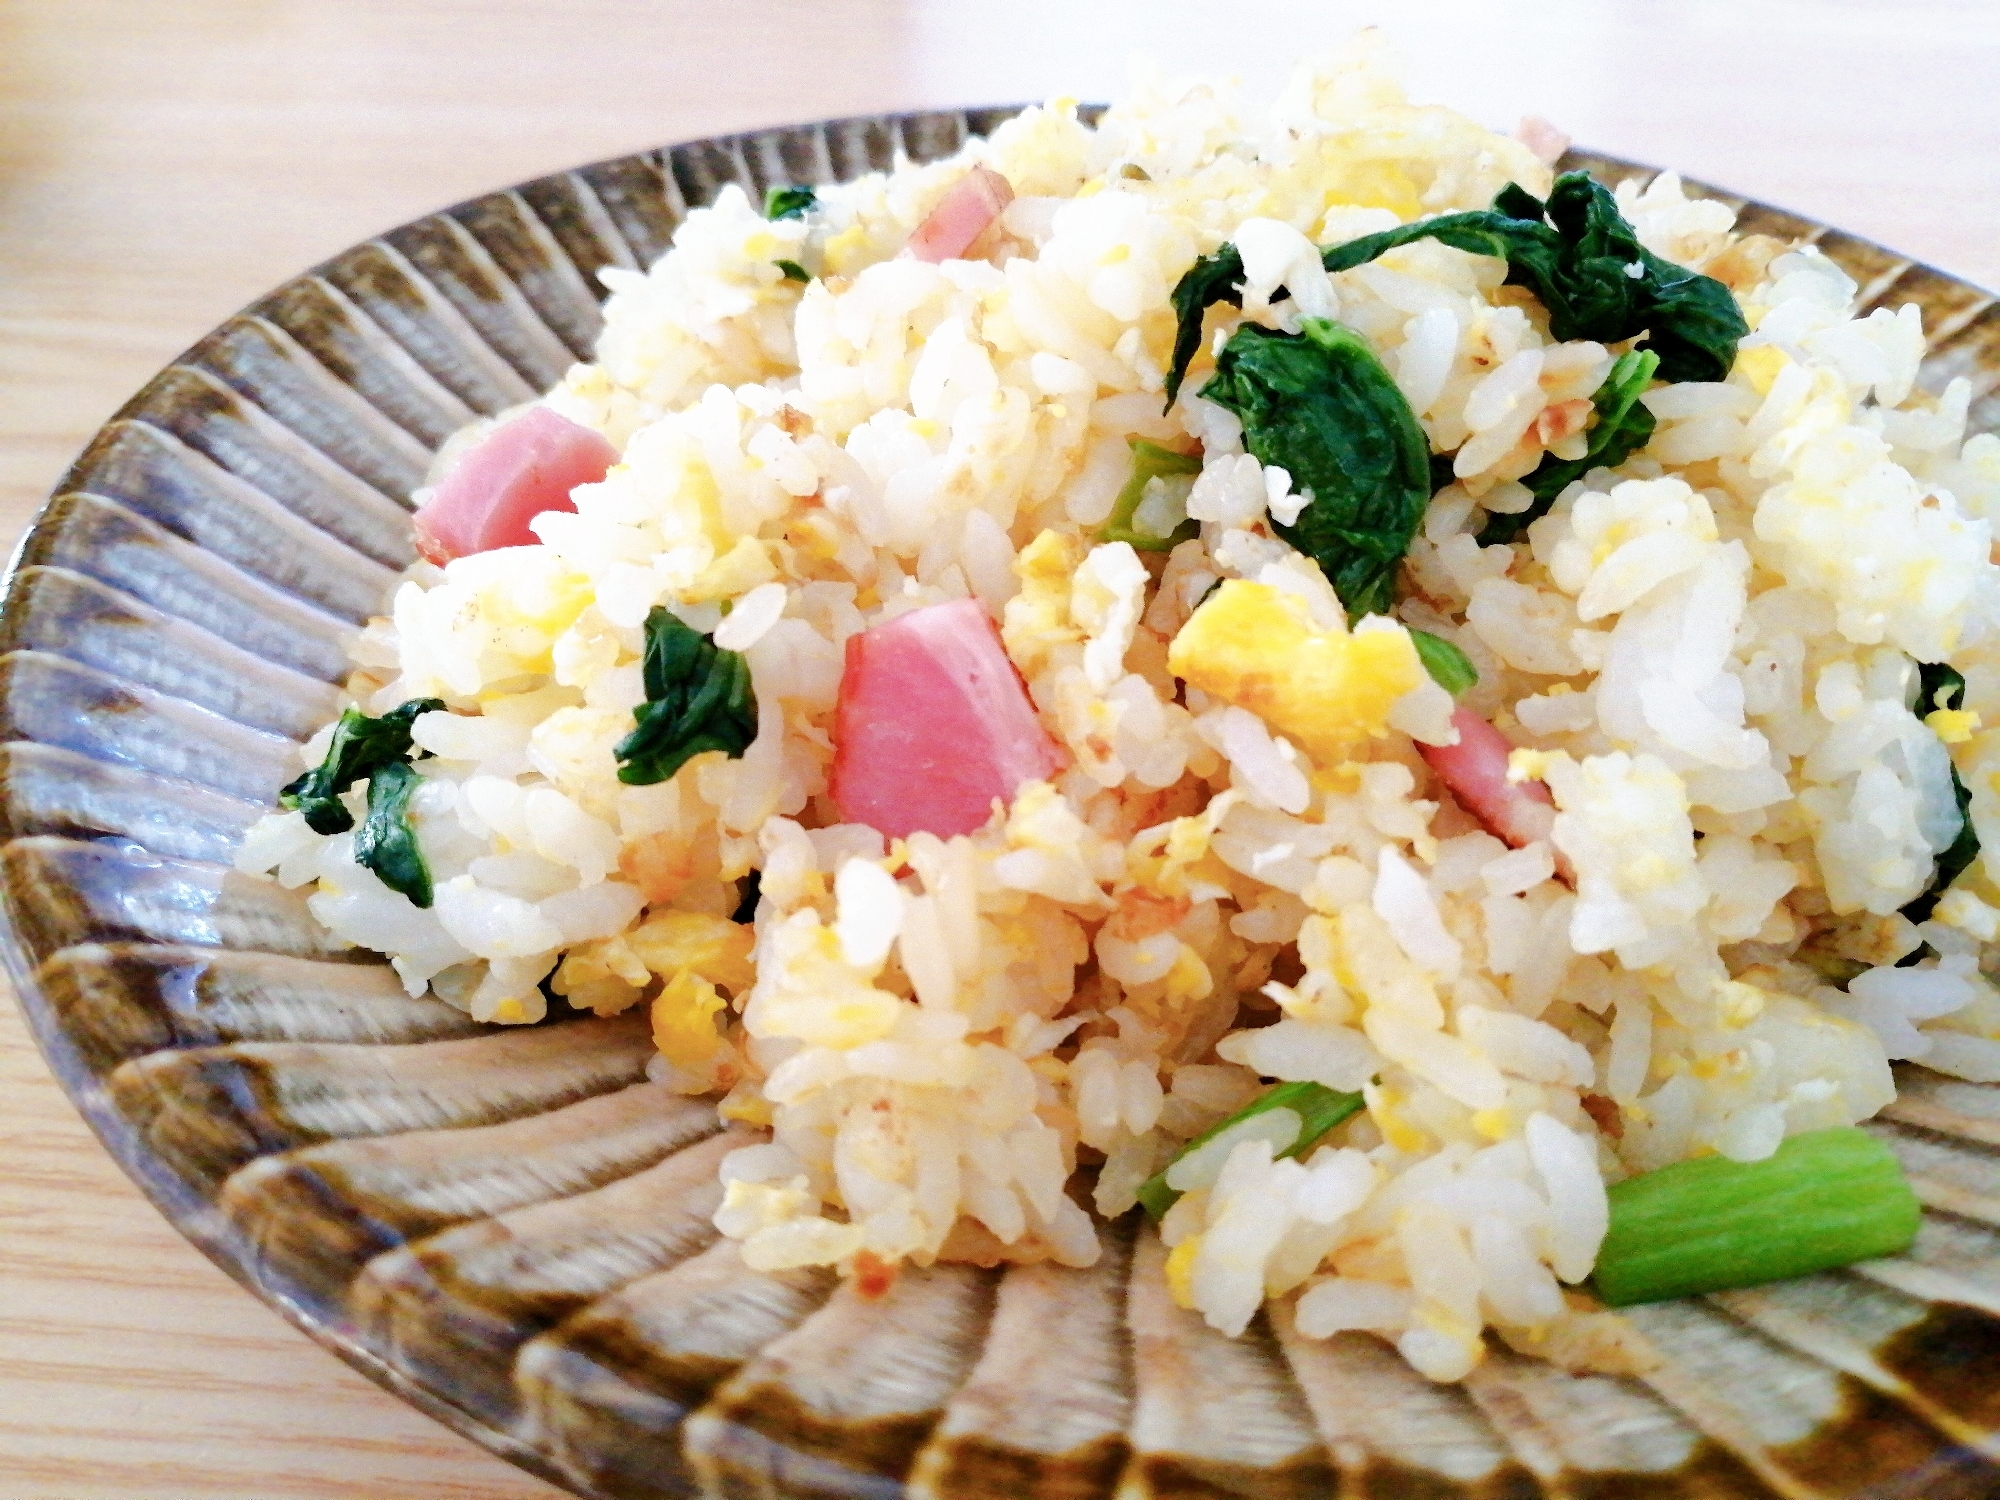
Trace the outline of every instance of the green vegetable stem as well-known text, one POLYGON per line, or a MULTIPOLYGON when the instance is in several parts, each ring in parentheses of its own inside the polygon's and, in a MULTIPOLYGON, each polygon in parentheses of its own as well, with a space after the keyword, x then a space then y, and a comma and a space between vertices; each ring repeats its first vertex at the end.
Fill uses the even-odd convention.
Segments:
POLYGON ((634 709, 635 728, 615 748, 620 782, 641 785, 668 780, 690 758, 715 749, 739 759, 757 734, 757 708, 747 661, 740 653, 720 649, 665 608, 655 606, 646 619, 643 676, 647 700, 634 709))
MULTIPOLYGON (((1970 815, 1970 794, 1954 765, 1950 775, 1961 825, 1955 839, 1937 858, 1933 879, 1924 893, 1902 909, 1902 915, 1915 923, 1928 919, 1943 892, 1979 857, 1981 845, 1970 815)), ((1948 664, 1924 663, 1920 665, 1920 692, 1913 711, 1920 720, 1936 710, 1963 707, 1966 684, 1962 675, 1948 664)))
POLYGON ((1468 656, 1455 644, 1431 633, 1411 628, 1409 633, 1419 658, 1429 675, 1455 698, 1461 696, 1479 681, 1478 673, 1468 656))
POLYGON ((1262 464, 1284 467, 1296 492, 1311 497, 1290 526, 1274 521, 1272 529, 1318 564, 1354 620, 1390 609, 1395 575, 1431 497, 1429 442, 1405 398, 1362 336, 1344 325, 1325 319, 1306 319, 1296 335, 1247 324, 1237 329, 1223 350, 1202 396, 1232 411, 1242 421, 1245 446, 1262 464))
POLYGON ((1630 351, 1618 358, 1592 398, 1595 414, 1584 457, 1563 461, 1546 452, 1537 467, 1523 482, 1536 498, 1526 510, 1515 514, 1491 513, 1477 540, 1483 545, 1511 542, 1535 520, 1548 512, 1561 491, 1596 467, 1614 468, 1651 439, 1657 420, 1639 400, 1649 387, 1660 362, 1653 352, 1630 351))
POLYGON ((407 761, 412 751, 411 724, 419 714, 445 709, 440 698, 410 699, 379 718, 372 718, 353 706, 342 713, 321 764, 287 784, 280 792, 279 805, 301 812, 310 828, 324 835, 340 834, 354 827, 354 818, 340 798, 342 794, 386 765, 407 761))
POLYGON ((1364 1106, 1362 1094, 1339 1092, 1313 1082, 1286 1082, 1274 1086, 1255 1100, 1187 1142, 1159 1171, 1138 1188, 1137 1200, 1156 1223, 1182 1194, 1167 1184, 1167 1173, 1182 1159, 1228 1130, 1251 1118, 1282 1108, 1295 1114, 1300 1122, 1295 1140, 1274 1152, 1275 1158, 1299 1157, 1364 1106))
MULTIPOLYGON (((1511 183, 1497 195, 1491 208, 1420 221, 1323 250, 1321 259, 1329 273, 1351 269, 1401 245, 1427 239, 1508 262, 1507 282, 1531 288, 1549 313, 1551 335, 1561 341, 1588 339, 1610 344, 1646 334, 1639 347, 1659 356, 1658 377, 1669 382, 1724 380, 1748 328, 1732 294, 1721 282, 1675 265, 1645 249, 1608 189, 1581 171, 1559 176, 1546 204, 1511 183)), ((1179 324, 1166 390, 1170 406, 1201 343, 1203 313, 1217 302, 1240 306, 1244 268, 1239 251, 1227 243, 1186 272, 1171 296, 1179 324)))
POLYGON ((1166 551, 1198 535, 1199 525, 1186 517, 1186 502, 1194 477, 1202 471, 1201 457, 1180 453, 1143 439, 1129 438, 1134 461, 1131 474, 1116 500, 1110 516, 1098 534, 1101 542, 1125 542, 1140 550, 1166 551))
POLYGON ((1745 1164, 1717 1156, 1683 1162, 1610 1186, 1610 1224, 1594 1271, 1597 1294, 1614 1307, 1767 1283, 1898 1253, 1910 1246, 1919 1225, 1921 1209, 1890 1150, 1864 1131, 1849 1126, 1793 1136, 1765 1161, 1745 1164))
POLYGON ((767 190, 764 207, 764 218, 773 221, 801 217, 818 206, 816 192, 812 187, 772 186, 767 190))

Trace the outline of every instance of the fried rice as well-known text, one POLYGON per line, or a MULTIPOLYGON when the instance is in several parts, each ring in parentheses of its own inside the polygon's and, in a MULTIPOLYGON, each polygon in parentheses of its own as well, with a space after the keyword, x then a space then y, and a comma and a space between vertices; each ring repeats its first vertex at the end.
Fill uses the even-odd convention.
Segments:
MULTIPOLYGON (((1366 37, 1255 111, 1224 89, 1147 77, 1092 124, 1067 99, 1027 110, 947 159, 819 188, 812 212, 771 220, 734 185, 689 216, 649 271, 610 270, 601 342, 540 404, 610 441, 618 463, 532 525, 539 542, 418 565, 354 645, 353 701, 372 716, 420 698, 408 812, 435 894, 422 908, 294 809, 264 819, 238 862, 298 888, 331 933, 389 956, 403 981, 498 1025, 649 1007, 662 1079, 771 1136, 726 1158, 718 1227, 756 1268, 1051 1260, 1080 1267, 1163 1167, 1179 1197, 1161 1220, 1173 1296, 1231 1335, 1280 1298, 1305 1337, 1371 1329, 1433 1379, 1458 1379, 1480 1359, 1485 1332, 1580 1368, 1627 1369, 1638 1357, 1614 1317, 1579 1296, 1607 1225, 1606 1184, 1691 1158, 1767 1159, 1789 1135, 1868 1119, 1894 1097, 1891 1061, 2000 1082, 2000 999, 1980 968, 2000 919, 2000 693, 1991 520, 2000 512, 2000 439, 1967 435, 1968 382, 1918 388, 1925 333, 1914 305, 1855 315, 1855 283, 1815 249, 1746 235, 1670 173, 1615 192, 1646 250, 1726 284, 1750 327, 1725 378, 1654 386, 1644 447, 1578 478, 1510 542, 1480 542, 1492 518, 1525 513, 1539 465, 1585 454, 1591 399, 1628 345, 1567 339, 1501 261, 1426 239, 1330 274, 1320 248, 1553 183, 1525 142, 1404 97, 1366 37), (1367 341, 1438 455, 1450 456, 1397 574, 1393 609, 1353 624, 1323 572, 1278 535, 1312 499, 1248 451, 1239 415, 1199 394, 1216 353, 1242 324, 1290 332, 1332 318, 1367 341), (848 641, 921 608, 970 598, 994 620, 1062 768, 1019 786, 981 829, 891 837, 842 815, 828 791, 848 641), (619 750, 645 697, 646 621, 658 606, 749 666, 755 737, 645 785, 619 779, 619 750), (1505 737, 1512 785, 1545 785, 1553 811, 1538 837, 1496 837, 1433 768, 1464 709, 1505 737), (1277 1080, 1361 1094, 1366 1106, 1295 1160, 1253 1122, 1174 1159, 1277 1080), (1241 307, 1215 307, 1180 399, 1165 403, 1180 278, 1226 241, 1242 251, 1241 307), (1013 197, 968 255, 934 262, 898 253, 974 167, 1003 176, 1013 197), (1199 459, 1198 473, 1148 488, 1171 551, 1103 539, 1139 439, 1199 459), (1295 637, 1340 665, 1342 688, 1269 712, 1231 687, 1295 637), (1411 662, 1414 629, 1455 646, 1478 674, 1458 700, 1411 662), (1961 835, 1954 765, 1984 851, 1937 893, 1938 859, 1961 835), (1917 717, 1923 663, 1963 675, 1957 702, 1917 717)), ((495 427, 492 418, 445 449, 433 480, 495 427)))

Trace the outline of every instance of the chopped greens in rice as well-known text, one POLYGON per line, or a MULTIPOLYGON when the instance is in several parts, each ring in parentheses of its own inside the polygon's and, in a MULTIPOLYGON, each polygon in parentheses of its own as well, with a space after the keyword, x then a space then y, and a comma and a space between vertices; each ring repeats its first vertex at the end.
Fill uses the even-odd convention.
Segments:
MULTIPOLYGON (((1637 1335, 1566 1289, 1589 1278, 1611 1216, 1607 1186, 1699 1157, 1763 1163, 1790 1137, 1854 1125, 1892 1100, 1891 1060, 2000 1082, 2000 997, 1980 967, 2000 919, 2000 640, 1994 631, 2000 439, 1966 435, 1968 383, 1920 391, 1918 308, 1854 313, 1855 284, 1815 250, 1733 233, 1727 208, 1685 196, 1677 179, 1557 189, 1623 257, 1638 312, 1598 317, 1580 250, 1518 275, 1519 254, 1557 255, 1551 170, 1522 143, 1403 97, 1363 43, 1294 79, 1265 119, 1218 90, 1147 83, 1090 127, 1067 100, 1027 111, 947 160, 752 202, 729 186, 647 273, 613 270, 601 343, 539 405, 616 448, 608 473, 530 511, 536 542, 419 564, 356 644, 346 758, 251 831, 240 866, 302 888, 325 926, 484 1022, 649 1008, 660 1078, 772 1136, 727 1158, 718 1224, 756 1268, 1095 1259, 1101 1216, 1158 1212, 1173 1296, 1231 1335, 1280 1297, 1306 1337, 1370 1329, 1440 1381, 1473 1368, 1486 1334, 1581 1369, 1641 1368, 1637 1335), (926 776, 998 777, 962 828, 925 817, 926 776), (835 764, 864 676, 868 723, 909 729, 876 762, 835 764), (868 780, 913 810, 902 838, 841 817, 868 780), (1446 214, 1514 236, 1505 255, 1399 227, 1446 214), (898 687, 909 661, 981 686, 952 701, 898 687), (955 655, 938 622, 969 618, 994 642, 955 655), (1266 1098, 1287 1084, 1330 1129, 1266 1098)), ((441 454, 437 482, 499 431, 489 420, 441 454)))

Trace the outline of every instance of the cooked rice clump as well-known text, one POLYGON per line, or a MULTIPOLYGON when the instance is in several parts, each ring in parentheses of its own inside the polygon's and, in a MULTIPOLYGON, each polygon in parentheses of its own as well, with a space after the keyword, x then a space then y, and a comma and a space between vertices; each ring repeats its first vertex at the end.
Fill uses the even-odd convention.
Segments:
POLYGON ((1789 1134, 1869 1118, 1892 1098, 1891 1059, 2000 1081, 2000 999, 1979 968, 2000 923, 2000 745, 1992 522, 2000 510, 2000 440, 1965 436, 1968 384, 1918 391, 1919 310, 1853 311, 1855 284, 1815 250, 1733 235, 1730 212, 1664 176, 1617 199, 1652 251, 1727 282, 1753 328, 1727 381, 1658 388, 1652 442, 1615 471, 1594 470, 1509 547, 1474 540, 1489 514, 1521 511, 1542 453, 1581 454, 1576 416, 1619 350, 1550 340, 1545 312, 1491 260, 1423 241, 1328 278, 1314 248, 1552 181, 1528 148, 1443 109, 1411 106, 1363 46, 1294 80, 1261 124, 1218 90, 1145 83, 1091 128, 1068 100, 1029 110, 947 160, 825 189, 809 218, 767 222, 736 187, 690 216, 649 272, 613 271, 600 351, 544 399, 618 445, 623 463, 534 527, 543 544, 417 567, 355 647, 355 698, 370 714, 427 695, 450 707, 418 719, 414 817, 438 892, 421 911, 354 863, 352 834, 323 838, 287 812, 253 830, 241 866, 301 888, 326 926, 482 1021, 535 1022, 553 992, 602 1015, 650 1004, 661 1078, 773 1136, 728 1158, 719 1224, 755 1267, 1095 1259, 1099 1229, 1181 1145, 1280 1078, 1366 1091, 1367 1109, 1298 1161, 1251 1134, 1208 1156, 1163 1224, 1174 1296, 1231 1335, 1279 1298, 1307 1336, 1374 1329, 1432 1378, 1457 1379, 1481 1357, 1483 1329, 1577 1367, 1628 1368, 1641 1357, 1614 1318, 1570 1303, 1603 1234, 1606 1182, 1708 1152, 1759 1160, 1789 1134), (1163 416, 1175 281, 1226 238, 1245 252, 1244 319, 1292 329, 1304 313, 1336 317, 1369 339, 1456 477, 1431 503, 1398 589, 1400 621, 1455 641, 1481 673, 1464 702, 1500 727, 1556 800, 1552 840, 1510 850, 1441 791, 1412 740, 1449 740, 1450 700, 1428 681, 1401 694, 1376 735, 1286 735, 1169 674, 1167 646, 1218 578, 1271 584, 1320 632, 1347 628, 1319 572, 1271 533, 1302 501, 1244 450, 1235 418, 1197 396, 1211 349, 1163 416), (972 836, 896 841, 837 819, 825 791, 845 641, 900 612, 972 595, 988 607, 1069 765, 972 836), (661 785, 621 786, 612 754, 641 699, 641 622, 656 603, 748 658, 760 709, 747 754, 703 754, 661 785), (1160 562, 1095 538, 1129 472, 1132 436, 1204 453, 1186 508, 1201 532, 1160 562), (896 256, 914 227, 975 162, 1005 175, 1017 193, 985 258, 934 265, 896 256), (1902 916, 1955 830, 1954 759, 1986 851, 1920 928, 1902 916), (1960 713, 1916 719, 1917 661, 1951 661, 1970 684, 1960 713), (729 922, 750 871, 762 872, 754 932, 729 922))

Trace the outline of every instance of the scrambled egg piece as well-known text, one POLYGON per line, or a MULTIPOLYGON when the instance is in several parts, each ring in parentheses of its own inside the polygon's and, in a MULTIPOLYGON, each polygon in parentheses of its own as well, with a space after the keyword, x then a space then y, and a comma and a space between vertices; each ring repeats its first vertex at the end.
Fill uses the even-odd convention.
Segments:
POLYGON ((1982 726, 1980 715, 1971 710, 1939 708, 1924 717, 1923 721, 1944 744, 1951 745, 1969 742, 1982 726))
POLYGON ((1777 345, 1763 345, 1740 351, 1736 363, 1736 371, 1744 375, 1757 395, 1761 397, 1767 396, 1778 375, 1790 361, 1789 356, 1777 345))
POLYGON ((696 911, 652 911, 641 925, 624 935, 625 942, 650 972, 664 977, 687 969, 737 995, 747 991, 756 977, 751 955, 755 939, 751 928, 717 916, 696 911))
POLYGON ((744 1008, 744 1026, 752 1037, 797 1039, 811 1046, 850 1049, 888 1036, 906 1005, 897 996, 867 983, 845 959, 838 934, 810 908, 796 911, 771 931, 759 978, 744 1008))
POLYGON ((1216 795, 1201 813, 1175 818, 1142 833, 1127 846, 1121 885, 1171 902, 1229 898, 1231 891, 1231 871, 1210 849, 1213 836, 1230 809, 1243 800, 1242 792, 1232 789, 1216 795))
POLYGON ((725 1120, 741 1122, 759 1128, 770 1128, 775 1118, 774 1107, 762 1096, 760 1079, 745 1079, 739 1081, 718 1104, 718 1114, 725 1120))
POLYGON ((591 579, 552 558, 540 568, 522 567, 512 578, 494 578, 480 595, 484 621, 497 646, 537 670, 549 670, 553 642, 573 625, 592 600, 591 579))
POLYGON ((1202 690, 1255 713, 1321 761, 1334 762, 1350 757, 1367 739, 1386 734, 1388 716, 1396 700, 1422 683, 1425 673, 1406 629, 1387 620, 1372 617, 1354 632, 1317 626, 1303 601, 1276 586, 1229 579, 1193 615, 1172 642, 1167 662, 1172 673, 1202 690))
POLYGON ((1184 1239, 1171 1250, 1165 1263, 1164 1270, 1172 1298, 1176 1306, 1186 1309, 1195 1308, 1192 1284, 1194 1262, 1199 1252, 1202 1237, 1197 1234, 1184 1239))
POLYGON ((723 1047, 723 1039, 712 1018, 727 1006, 714 985, 683 968, 667 983, 651 1005, 651 1026, 656 1047, 676 1068, 693 1075, 703 1074, 723 1047))
POLYGON ((737 539, 726 551, 722 551, 683 591, 683 597, 691 603, 737 598, 762 583, 776 579, 779 575, 768 545, 752 537, 745 536, 737 539))
POLYGON ((1432 1143, 1430 1136, 1407 1119, 1399 1109, 1405 1097, 1398 1092, 1371 1081, 1363 1089, 1369 1116, 1374 1121, 1387 1143, 1395 1149, 1408 1155, 1419 1155, 1431 1149, 1432 1143))
MULTIPOLYGON (((755 940, 752 929, 713 915, 689 911, 658 910, 627 933, 572 946, 555 976, 551 987, 576 1005, 606 1016, 632 1007, 655 976, 671 981, 652 1006, 656 1037, 663 1037, 662 1004, 676 1016, 691 1002, 686 983, 692 981, 713 996, 715 985, 740 996, 755 982, 755 968, 751 955, 755 940)), ((720 1038, 709 1019, 724 1003, 720 999, 700 1014, 700 1023, 710 1036, 720 1038)), ((678 1065, 682 1062, 661 1039, 660 1046, 678 1065)))
POLYGON ((1084 560, 1084 546, 1078 538, 1044 529, 1020 552, 1013 566, 1022 583, 1021 591, 1005 605, 1003 639, 1008 654, 1025 677, 1034 678, 1061 646, 1082 640, 1083 632, 1072 623, 1070 612, 1072 581, 1084 560))

